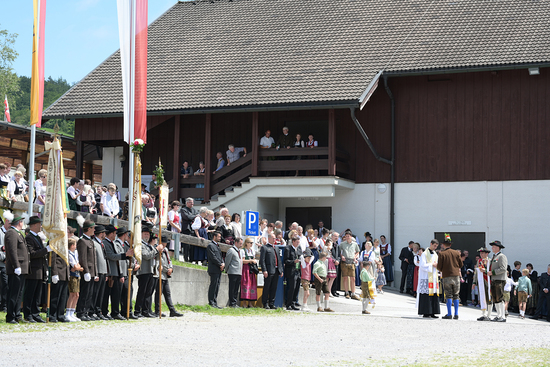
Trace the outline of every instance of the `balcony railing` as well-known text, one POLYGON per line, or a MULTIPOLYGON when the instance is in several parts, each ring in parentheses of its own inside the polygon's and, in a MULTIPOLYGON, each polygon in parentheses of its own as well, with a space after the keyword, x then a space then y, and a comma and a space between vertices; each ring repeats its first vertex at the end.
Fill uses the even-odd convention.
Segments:
MULTIPOLYGON (((296 172, 301 176, 327 176, 330 171, 329 147, 316 147, 314 148, 266 149, 259 149, 257 175, 263 177, 295 176, 296 172)), ((192 176, 188 178, 180 177, 180 198, 191 197, 209 201, 210 197, 204 193, 209 192, 213 195, 222 192, 228 188, 239 183, 253 175, 253 158, 251 153, 213 174, 208 187, 204 176, 192 176), (196 185, 204 185, 204 188, 197 188, 196 185)), ((335 162, 335 169, 336 175, 347 178, 350 174, 349 154, 341 150, 336 149, 335 162)))

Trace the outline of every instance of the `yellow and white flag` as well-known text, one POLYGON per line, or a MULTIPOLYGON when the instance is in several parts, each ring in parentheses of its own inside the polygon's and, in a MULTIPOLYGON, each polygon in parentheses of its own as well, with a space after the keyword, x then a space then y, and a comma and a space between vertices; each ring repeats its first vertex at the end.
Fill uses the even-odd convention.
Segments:
POLYGON ((134 166, 134 172, 132 194, 133 203, 132 207, 131 220, 129 224, 132 235, 132 240, 134 252, 134 255, 140 264, 142 259, 141 254, 141 230, 142 212, 141 189, 141 162, 138 154, 135 153, 134 166))
POLYGON ((168 204, 169 198, 169 187, 168 185, 165 181, 161 187, 159 187, 159 197, 160 221, 160 225, 162 228, 166 228, 168 224, 168 212, 169 202, 168 204))
POLYGON ((53 251, 59 255, 68 265, 68 247, 67 224, 67 213, 69 212, 65 187, 65 181, 61 147, 59 140, 55 138, 53 143, 45 142, 45 146, 46 150, 50 150, 48 162, 47 184, 44 210, 43 225, 43 232, 49 239, 49 244, 53 251))

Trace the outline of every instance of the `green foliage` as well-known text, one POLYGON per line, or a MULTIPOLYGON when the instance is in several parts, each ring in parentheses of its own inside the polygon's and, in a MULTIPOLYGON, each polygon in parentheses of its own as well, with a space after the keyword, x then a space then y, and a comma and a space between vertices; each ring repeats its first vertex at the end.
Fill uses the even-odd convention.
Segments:
MULTIPOLYGON (((10 101, 10 108, 13 123, 28 126, 30 119, 30 102, 31 78, 22 75, 19 79, 19 83, 20 93, 16 95, 15 102, 16 109, 12 107, 10 101)), ((44 81, 44 101, 43 105, 45 109, 53 103, 67 91, 72 87, 64 78, 53 79, 51 76, 44 81)), ((53 129, 57 121, 61 134, 72 136, 74 135, 74 120, 53 119, 48 121, 41 126, 45 128, 53 129)))
POLYGON ((13 46, 18 35, 15 33, 10 33, 6 30, 0 29, 0 96, 3 101, 5 94, 12 95, 17 95, 19 92, 19 87, 17 75, 13 71, 12 65, 18 55, 13 46))

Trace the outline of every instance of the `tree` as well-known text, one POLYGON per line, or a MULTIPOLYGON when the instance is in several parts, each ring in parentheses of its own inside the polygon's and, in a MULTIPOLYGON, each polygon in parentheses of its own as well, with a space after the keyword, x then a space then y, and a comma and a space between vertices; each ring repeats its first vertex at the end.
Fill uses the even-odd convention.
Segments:
POLYGON ((17 76, 13 71, 12 65, 18 55, 18 54, 13 47, 15 40, 18 35, 15 33, 10 33, 6 30, 0 29, 0 95, 3 100, 4 95, 8 94, 11 96, 16 96, 19 92, 19 80, 17 76))

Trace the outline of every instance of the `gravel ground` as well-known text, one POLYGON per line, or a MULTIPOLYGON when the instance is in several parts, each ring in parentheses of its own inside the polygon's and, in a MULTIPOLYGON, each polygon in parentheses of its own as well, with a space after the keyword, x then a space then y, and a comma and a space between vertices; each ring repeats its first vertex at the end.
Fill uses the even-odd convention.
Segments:
POLYGON ((24 325, 4 326, 0 334, 4 366, 49 366, 54 365, 87 366, 155 365, 210 366, 330 366, 375 364, 380 365, 426 365, 436 363, 426 355, 428 350, 438 356, 437 365, 485 365, 496 349, 505 349, 497 354, 503 365, 522 364, 522 358, 530 358, 526 365, 550 365, 550 324, 544 321, 520 320, 517 316, 510 315, 506 323, 476 322, 480 310, 469 307, 460 308, 460 320, 422 319, 416 315, 415 300, 409 296, 387 292, 377 297, 377 305, 370 315, 360 315, 360 301, 331 298, 331 308, 338 312, 333 314, 292 312, 262 316, 225 316, 187 312, 183 318, 143 319, 136 321, 110 321, 48 325, 24 325))

